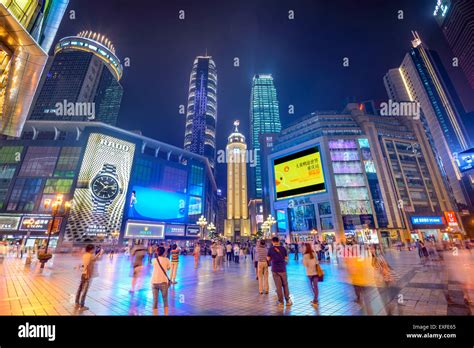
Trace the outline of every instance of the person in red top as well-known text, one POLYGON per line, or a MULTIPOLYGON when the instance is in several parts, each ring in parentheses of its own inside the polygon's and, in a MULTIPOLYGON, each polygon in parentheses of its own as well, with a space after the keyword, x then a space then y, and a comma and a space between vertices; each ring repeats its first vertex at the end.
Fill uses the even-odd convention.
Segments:
POLYGON ((177 270, 179 262, 179 258, 180 248, 175 244, 173 244, 171 248, 171 272, 170 279, 172 284, 176 284, 176 278, 177 270))

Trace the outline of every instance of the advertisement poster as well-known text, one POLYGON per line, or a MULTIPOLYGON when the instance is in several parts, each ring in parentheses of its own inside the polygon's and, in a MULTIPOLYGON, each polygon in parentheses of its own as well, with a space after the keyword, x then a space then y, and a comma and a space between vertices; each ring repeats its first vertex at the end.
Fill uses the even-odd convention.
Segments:
POLYGON ((78 179, 77 187, 74 194, 72 207, 65 235, 65 241, 82 242, 94 241, 98 234, 107 234, 120 229, 133 160, 135 145, 117 138, 93 132, 89 137, 78 179))
POLYGON ((326 191, 320 153, 318 147, 308 149, 274 160, 274 172, 275 178, 276 198, 279 199, 300 195, 326 191))
POLYGON ((163 239, 164 235, 165 225, 163 224, 159 224, 143 222, 127 222, 124 238, 129 239, 163 239))

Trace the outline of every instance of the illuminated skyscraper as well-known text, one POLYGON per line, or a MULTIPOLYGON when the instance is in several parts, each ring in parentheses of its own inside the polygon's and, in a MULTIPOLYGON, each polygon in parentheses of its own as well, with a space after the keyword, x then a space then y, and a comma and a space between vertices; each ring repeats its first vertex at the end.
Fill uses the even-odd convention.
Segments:
POLYGON ((474 36, 474 1, 470 0, 437 0, 433 14, 441 28, 446 39, 454 55, 459 61, 459 65, 464 71, 472 89, 474 89, 474 54, 473 50, 474 36))
POLYGON ((251 186, 251 198, 262 198, 262 177, 261 148, 259 138, 261 134, 268 133, 279 133, 281 130, 281 125, 279 111, 279 105, 272 75, 268 74, 261 74, 253 76, 250 107, 250 122, 252 150, 256 150, 256 166, 250 168, 251 172, 250 178, 251 186))
POLYGON ((207 157, 212 168, 215 169, 216 145, 217 100, 217 77, 216 66, 211 56, 199 56, 195 58, 190 78, 188 101, 186 119, 184 146, 185 149, 194 153, 207 157))
POLYGON ((413 32, 414 38, 411 49, 406 55, 399 69, 391 69, 384 77, 385 86, 390 99, 397 101, 416 101, 420 103, 422 114, 422 120, 426 127, 427 133, 437 157, 442 164, 457 203, 465 204, 464 194, 459 181, 461 177, 459 170, 454 160, 455 154, 470 147, 469 141, 460 118, 461 106, 458 98, 446 72, 436 52, 426 49, 417 33, 413 32))
POLYGON ((116 125, 123 93, 123 89, 119 82, 122 76, 122 67, 115 53, 115 49, 111 42, 103 35, 89 31, 84 31, 75 36, 61 39, 56 46, 54 58, 45 70, 31 110, 29 120, 42 120, 81 121, 90 120, 102 122, 112 125, 116 125), (56 112, 58 108, 58 103, 62 105, 63 113, 56 112), (74 103, 74 110, 68 111, 69 103, 74 103))
POLYGON ((230 134, 226 148, 227 176, 227 217, 225 221, 225 237, 231 239, 238 239, 250 237, 250 222, 248 212, 247 179, 247 146, 245 140, 245 136, 238 131, 239 121, 234 121, 235 130, 230 134))
POLYGON ((69 0, 0 0, 0 60, 0 135, 16 137, 20 136, 25 121, 43 70, 48 58, 47 53, 53 41, 69 0))

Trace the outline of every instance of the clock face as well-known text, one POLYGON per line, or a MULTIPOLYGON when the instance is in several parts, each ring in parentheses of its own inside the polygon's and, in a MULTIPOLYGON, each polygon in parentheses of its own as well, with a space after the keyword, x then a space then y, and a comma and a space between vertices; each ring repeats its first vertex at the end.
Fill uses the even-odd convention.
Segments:
POLYGON ((113 177, 109 175, 100 175, 93 180, 91 184, 91 188, 94 195, 98 198, 102 200, 111 200, 115 198, 119 192, 119 188, 118 181, 113 177))

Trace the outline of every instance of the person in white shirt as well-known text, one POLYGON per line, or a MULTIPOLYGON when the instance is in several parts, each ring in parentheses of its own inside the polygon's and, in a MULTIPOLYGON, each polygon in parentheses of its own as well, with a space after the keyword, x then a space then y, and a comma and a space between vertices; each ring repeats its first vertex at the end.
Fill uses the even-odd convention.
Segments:
POLYGON ((194 254, 194 268, 197 269, 198 267, 199 262, 200 258, 201 249, 199 243, 196 243, 194 247, 193 256, 194 254))
POLYGON ((153 259, 152 263, 153 267, 153 271, 152 275, 151 280, 153 295, 153 310, 156 311, 158 303, 158 294, 161 290, 164 306, 165 314, 168 314, 168 291, 170 280, 167 273, 171 268, 170 261, 167 257, 164 257, 165 251, 165 247, 158 247, 158 256, 153 259))
POLYGON ((234 254, 235 262, 238 263, 239 263, 240 248, 238 244, 235 244, 233 250, 234 250, 234 254))
POLYGON ((305 243, 305 249, 303 257, 303 264, 306 270, 307 275, 312 287, 314 297, 311 303, 314 307, 318 306, 318 280, 319 282, 317 270, 318 259, 310 243, 305 243))
POLYGON ((222 265, 224 253, 224 249, 222 244, 221 241, 218 241, 217 246, 217 253, 216 262, 217 270, 221 270, 222 269, 222 265))
POLYGON ((227 261, 230 262, 232 261, 232 244, 228 241, 225 247, 226 247, 226 251, 227 261))
POLYGON ((90 309, 85 306, 85 299, 90 285, 91 279, 95 276, 94 263, 102 254, 94 255, 95 247, 90 243, 86 248, 82 258, 82 268, 81 279, 79 287, 76 294, 75 304, 76 308, 80 308, 81 310, 85 310, 90 309))

